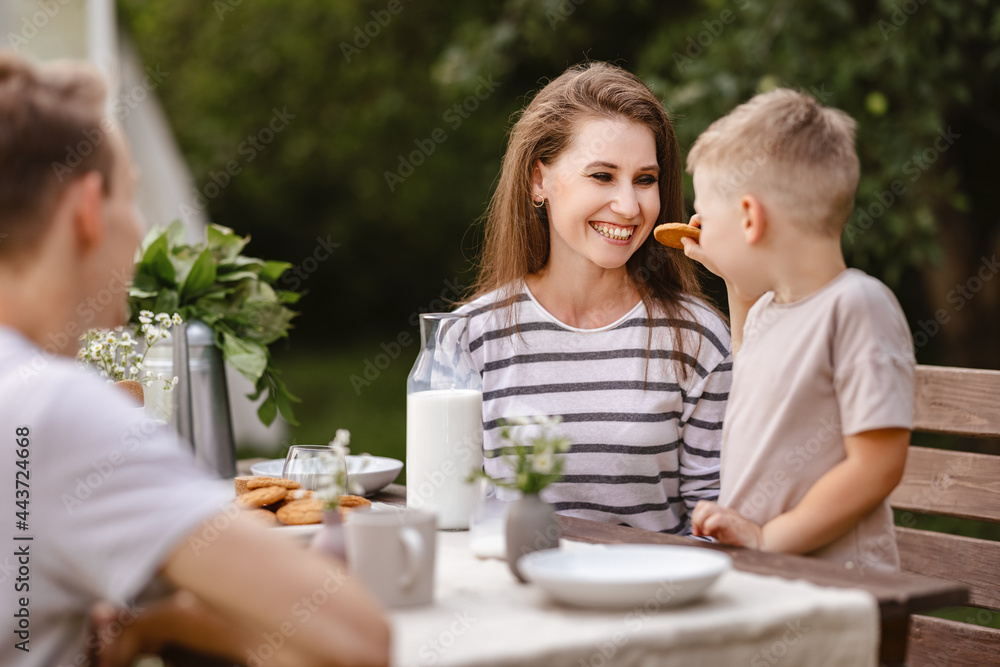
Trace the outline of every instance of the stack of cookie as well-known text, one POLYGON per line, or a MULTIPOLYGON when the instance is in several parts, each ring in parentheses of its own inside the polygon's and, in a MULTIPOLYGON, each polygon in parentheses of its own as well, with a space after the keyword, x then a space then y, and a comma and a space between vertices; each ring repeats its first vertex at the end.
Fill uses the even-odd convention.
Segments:
MULTIPOLYGON (((312 491, 302 489, 299 483, 288 479, 259 476, 243 476, 235 478, 236 504, 254 515, 274 525, 304 525, 321 523, 323 516, 323 502, 314 496, 312 491)), ((371 502, 359 496, 345 495, 340 498, 339 511, 342 517, 354 508, 371 506, 371 502)))

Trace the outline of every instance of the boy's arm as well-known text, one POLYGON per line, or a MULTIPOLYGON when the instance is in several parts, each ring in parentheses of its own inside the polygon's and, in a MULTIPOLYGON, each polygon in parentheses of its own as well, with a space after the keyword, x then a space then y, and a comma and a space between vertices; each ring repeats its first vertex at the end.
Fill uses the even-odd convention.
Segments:
POLYGON ((724 543, 776 552, 806 554, 821 548, 846 534, 887 497, 902 478, 911 431, 900 428, 888 428, 869 431, 845 437, 846 458, 820 478, 793 509, 776 517, 761 527, 740 516, 736 511, 710 503, 699 504, 693 516, 694 534, 712 536, 724 543))
POLYGON ((846 534, 886 498, 902 479, 910 438, 910 431, 902 428, 889 428, 869 431, 844 438, 846 458, 821 477, 792 510, 776 517, 764 525, 762 550, 805 554, 820 548, 846 534))
MULTIPOLYGON (((354 577, 348 574, 343 563, 304 549, 258 525, 254 519, 240 515, 213 540, 199 539, 203 527, 196 528, 189 540, 172 554, 163 569, 166 578, 177 587, 191 592, 232 623, 258 629, 254 651, 268 644, 268 638, 278 633, 283 637, 282 646, 274 651, 278 664, 385 666, 389 659, 389 630, 382 611, 354 577)), ((231 642, 244 643, 245 637, 233 637, 231 642)))

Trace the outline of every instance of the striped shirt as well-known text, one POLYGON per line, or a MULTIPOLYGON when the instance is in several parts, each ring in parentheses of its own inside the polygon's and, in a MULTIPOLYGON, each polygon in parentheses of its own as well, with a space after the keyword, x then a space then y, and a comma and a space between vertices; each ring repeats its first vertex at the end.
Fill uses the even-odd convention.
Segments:
POLYGON ((718 495, 722 425, 731 379, 730 332, 722 319, 701 301, 685 300, 692 317, 681 321, 667 319, 661 311, 654 314, 650 346, 648 310, 641 302, 618 321, 595 330, 568 327, 545 310, 525 286, 514 299, 512 308, 521 333, 508 332, 506 310, 493 308, 500 298, 498 292, 489 293, 457 309, 470 315, 469 348, 483 381, 484 445, 485 471, 499 478, 509 469, 498 453, 500 420, 516 416, 561 415, 563 422, 558 429, 572 441, 561 479, 542 494, 561 514, 669 533, 690 533, 690 512, 699 499, 715 500, 718 495), (683 356, 678 352, 672 327, 679 323, 684 337, 683 356))

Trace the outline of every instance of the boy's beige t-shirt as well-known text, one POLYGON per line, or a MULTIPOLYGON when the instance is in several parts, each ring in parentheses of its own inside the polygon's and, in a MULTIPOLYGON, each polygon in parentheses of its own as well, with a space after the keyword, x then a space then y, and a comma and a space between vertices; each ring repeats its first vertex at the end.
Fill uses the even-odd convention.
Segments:
MULTIPOLYGON (((720 502, 761 525, 796 506, 816 481, 846 457, 843 437, 881 428, 913 428, 915 354, 906 320, 892 292, 884 284, 860 271, 848 268, 816 293, 793 303, 775 303, 773 293, 764 294, 749 312, 744 329, 744 340, 734 363, 733 382, 725 418, 722 449, 720 502)), ((861 568, 899 570, 891 508, 886 500, 849 533, 811 555, 861 568)))

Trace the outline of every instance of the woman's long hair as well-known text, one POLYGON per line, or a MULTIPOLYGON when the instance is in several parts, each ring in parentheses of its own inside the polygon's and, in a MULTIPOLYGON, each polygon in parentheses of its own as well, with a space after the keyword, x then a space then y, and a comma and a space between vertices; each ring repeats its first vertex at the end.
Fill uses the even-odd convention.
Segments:
MULTIPOLYGON (((478 274, 470 300, 499 289, 498 307, 507 309, 506 326, 519 330, 513 315, 513 300, 525 278, 546 266, 550 251, 550 231, 546 208, 532 206, 532 174, 537 160, 549 165, 567 149, 583 122, 596 119, 622 119, 648 127, 653 135, 659 169, 660 212, 656 224, 680 221, 684 213, 681 159, 672 124, 661 102, 639 78, 619 67, 603 62, 589 62, 575 65, 544 87, 521 113, 511 131, 496 190, 485 214, 485 238, 478 274)), ((627 272, 650 315, 649 343, 656 306, 671 320, 692 320, 692 315, 682 300, 683 296, 703 298, 694 262, 685 257, 682 251, 668 249, 655 240, 652 233, 626 263, 627 272)), ((678 352, 683 355, 683 338, 678 324, 673 329, 678 352)))

